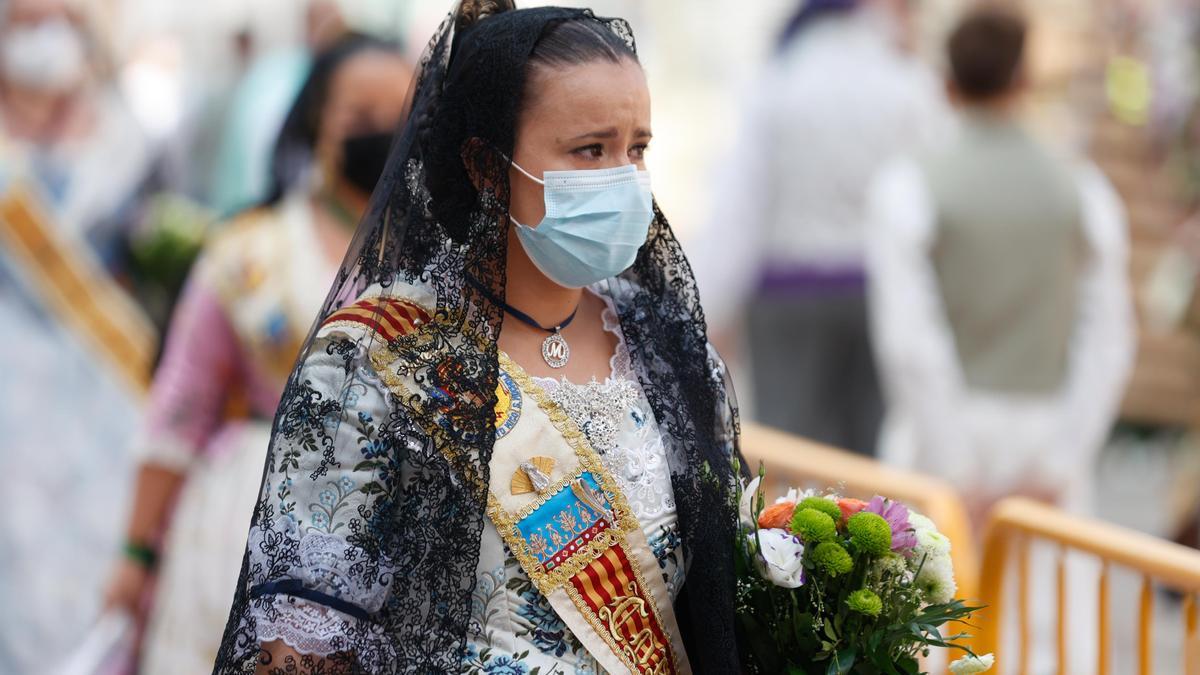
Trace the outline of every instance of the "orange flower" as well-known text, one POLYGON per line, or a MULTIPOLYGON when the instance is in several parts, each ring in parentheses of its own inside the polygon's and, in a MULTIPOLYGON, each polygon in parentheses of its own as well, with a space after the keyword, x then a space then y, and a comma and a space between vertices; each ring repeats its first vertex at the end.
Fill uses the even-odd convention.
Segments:
POLYGON ((758 524, 760 528, 769 528, 788 529, 796 503, 789 501, 774 504, 765 508, 759 515, 758 524))
POLYGON ((845 523, 849 518, 858 513, 868 506, 868 502, 851 498, 838 499, 838 506, 842 513, 842 522, 845 523))

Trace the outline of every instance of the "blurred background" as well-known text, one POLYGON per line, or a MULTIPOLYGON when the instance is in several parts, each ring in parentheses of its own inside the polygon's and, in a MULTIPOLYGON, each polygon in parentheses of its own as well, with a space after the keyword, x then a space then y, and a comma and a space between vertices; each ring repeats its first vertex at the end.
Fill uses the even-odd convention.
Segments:
MULTIPOLYGON (((962 33, 966 0, 599 0, 567 3, 630 20, 652 91, 655 139, 648 159, 657 197, 695 266, 713 341, 732 366, 744 418, 945 481, 961 492, 978 536, 995 501, 1017 493, 1195 548, 1200 541, 1200 305, 1195 288, 1200 259, 1200 3, 1193 0, 1039 0, 1022 6, 1028 31, 1014 48, 1011 24, 992 19, 962 33), (1015 235, 979 235, 988 224, 1015 235)), ((372 160, 379 162, 425 42, 450 8, 450 0, 0 0, 0 321, 5 337, 0 369, 0 673, 57 672, 81 645, 108 644, 95 636, 104 608, 127 608, 142 642, 142 672, 205 672, 220 634, 195 641, 196 621, 220 626, 226 606, 200 610, 173 587, 227 601, 234 568, 201 583, 188 580, 241 551, 274 403, 370 191, 372 160), (154 667, 154 650, 195 655, 154 667), (203 547, 217 557, 171 562, 203 547), (244 458, 226 445, 258 448, 259 455, 244 458)), ((1132 632, 1113 638, 1120 660, 1134 652, 1132 632)), ((1153 672, 1184 672, 1183 662, 1166 657, 1153 672)))

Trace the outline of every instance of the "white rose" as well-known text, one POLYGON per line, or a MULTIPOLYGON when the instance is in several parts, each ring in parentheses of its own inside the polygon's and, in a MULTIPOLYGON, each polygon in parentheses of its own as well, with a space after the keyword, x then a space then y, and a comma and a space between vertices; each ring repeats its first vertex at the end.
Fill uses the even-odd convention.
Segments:
MULTIPOLYGON (((803 570, 802 561, 804 547, 799 538, 783 530, 773 529, 763 529, 758 531, 757 538, 761 547, 758 560, 762 576, 776 585, 786 588, 797 588, 803 584, 803 570)), ((754 538, 753 533, 746 536, 754 538)))
POLYGON ((954 675, 972 675, 985 672, 991 669, 994 665, 994 655, 990 653, 977 657, 969 655, 959 659, 949 664, 949 671, 954 675))
POLYGON ((931 556, 925 559, 915 579, 915 583, 921 591, 925 602, 931 604, 938 604, 950 602, 954 599, 957 589, 951 560, 947 554, 942 556, 931 556))

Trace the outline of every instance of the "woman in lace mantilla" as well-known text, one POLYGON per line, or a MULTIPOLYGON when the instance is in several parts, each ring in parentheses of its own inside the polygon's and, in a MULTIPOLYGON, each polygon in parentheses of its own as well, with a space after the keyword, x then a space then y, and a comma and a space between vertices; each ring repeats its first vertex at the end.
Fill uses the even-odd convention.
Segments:
POLYGON ((734 672, 732 536, 736 411, 721 362, 709 346, 691 271, 665 219, 652 203, 643 159, 650 137, 649 96, 627 23, 571 8, 513 9, 507 2, 463 1, 429 44, 383 179, 292 377, 279 408, 236 596, 215 673, 401 673, 734 672))

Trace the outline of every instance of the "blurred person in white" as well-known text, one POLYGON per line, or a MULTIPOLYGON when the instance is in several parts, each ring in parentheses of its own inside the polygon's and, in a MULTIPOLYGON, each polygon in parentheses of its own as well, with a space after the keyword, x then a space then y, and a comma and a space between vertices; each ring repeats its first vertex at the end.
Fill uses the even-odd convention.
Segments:
POLYGON ((872 236, 868 246, 872 327, 889 401, 880 454, 888 461, 939 475, 957 485, 970 500, 978 524, 990 503, 1018 492, 1073 509, 1087 508, 1094 462, 1114 421, 1134 356, 1134 322, 1127 276, 1128 234, 1120 199, 1096 167, 1036 139, 1022 124, 1020 106, 1027 83, 1024 53, 1027 22, 1015 9, 986 5, 967 13, 948 40, 949 89, 961 113, 962 128, 933 151, 895 162, 882 171, 872 189, 872 236))
POLYGON ((929 138, 945 117, 942 93, 933 72, 907 52, 910 10, 907 0, 806 0, 786 27, 774 57, 750 93, 734 152, 719 168, 711 220, 693 250, 707 318, 719 343, 728 351, 744 318, 754 385, 750 408, 757 421, 861 453, 873 453, 883 409, 868 332, 863 258, 866 186, 881 163, 929 138), (737 236, 716 236, 733 228, 737 236))
POLYGON ((35 179, 53 210, 57 225, 73 236, 86 239, 108 269, 121 268, 127 231, 144 186, 152 179, 156 151, 109 79, 105 55, 76 8, 65 0, 0 0, 0 164, 35 179))
MULTIPOLYGON (((1120 199, 1096 167, 1035 138, 1021 121, 1021 105, 1027 86, 1026 19, 1012 6, 982 4, 966 12, 947 40, 948 90, 960 112, 961 127, 937 147, 883 168, 870 193, 872 237, 868 240, 871 322, 888 404, 879 453, 886 461, 946 478, 964 494, 976 526, 982 526, 989 507, 1005 496, 1024 495, 1076 511, 1088 510, 1096 459, 1115 418, 1134 355, 1134 319, 1127 276, 1128 234, 1120 199)), ((1056 673, 1055 546, 1034 542, 1029 555, 1029 673, 1056 673)), ((1067 610, 1074 617, 1093 616, 1098 569, 1093 559, 1068 553, 1065 570, 1067 610)), ((1095 673, 1096 633, 1089 621, 1068 621, 1066 644, 1070 650, 1068 674, 1095 673)), ((1015 661, 1001 672, 1015 672, 1015 661)), ((1018 653, 1010 641, 1006 653, 1018 653)))
POLYGON ((139 363, 150 358, 157 335, 110 275, 123 244, 126 214, 150 168, 150 150, 138 126, 95 64, 103 57, 79 14, 62 0, 0 0, 0 279, 0 319, 6 346, 0 361, 0 526, 0 673, 43 673, 47 654, 60 654, 80 641, 99 602, 104 572, 92 563, 120 540, 111 512, 119 510, 131 463, 128 450, 139 420, 139 363))
POLYGON ((165 351, 151 393, 141 446, 144 452, 128 522, 126 544, 111 576, 106 602, 110 609, 127 611, 147 621, 139 668, 148 674, 209 672, 216 656, 243 553, 246 520, 257 495, 273 415, 292 365, 387 159, 392 134, 399 122, 413 66, 390 44, 351 33, 318 56, 275 145, 276 185, 268 204, 237 217, 210 243, 194 268, 173 318, 165 351), (307 174, 297 176, 295 160, 301 156, 311 159, 307 174), (158 582, 151 598, 147 597, 156 573, 158 582))

